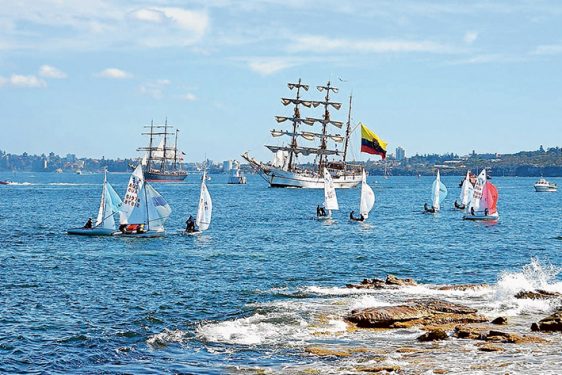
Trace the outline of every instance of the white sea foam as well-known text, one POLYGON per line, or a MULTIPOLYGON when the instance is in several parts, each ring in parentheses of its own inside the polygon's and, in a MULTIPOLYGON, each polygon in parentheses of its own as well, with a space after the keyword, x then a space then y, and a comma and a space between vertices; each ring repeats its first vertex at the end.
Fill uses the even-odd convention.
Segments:
POLYGON ((375 307, 390 306, 391 303, 378 299, 374 296, 370 295, 362 295, 353 298, 350 303, 350 310, 357 309, 375 307))
POLYGON ((287 316, 272 313, 267 315, 261 314, 255 314, 250 317, 215 323, 208 323, 200 325, 196 330, 198 335, 207 341, 246 345, 273 345, 283 341, 286 345, 296 341, 300 342, 309 336, 307 332, 308 323, 301 319, 297 319, 293 316, 287 316))
POLYGON ((173 330, 163 329, 165 330, 157 334, 151 335, 147 340, 147 344, 153 347, 162 347, 166 346, 170 343, 183 343, 186 339, 186 333, 181 330, 173 330))
POLYGON ((33 184, 29 182, 28 182, 8 182, 8 185, 24 186, 28 186, 33 184))

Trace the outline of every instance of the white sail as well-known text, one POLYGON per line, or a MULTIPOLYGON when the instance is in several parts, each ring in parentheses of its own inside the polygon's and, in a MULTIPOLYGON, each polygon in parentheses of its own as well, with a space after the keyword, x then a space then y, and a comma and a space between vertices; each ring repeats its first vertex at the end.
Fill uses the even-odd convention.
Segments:
POLYGON ((328 210, 339 210, 339 207, 337 199, 336 192, 332 178, 330 174, 326 168, 324 168, 324 196, 325 194, 324 208, 328 210))
POLYGON ((172 212, 171 208, 166 201, 151 185, 146 183, 145 185, 146 193, 147 204, 148 222, 148 229, 159 231, 164 231, 164 224, 172 212))
POLYGON ((447 189, 443 183, 441 183, 439 170, 437 170, 436 180, 434 182, 432 186, 432 205, 435 211, 439 211, 441 203, 443 202, 446 197, 448 192, 447 189))
POLYGON ((288 158, 288 151, 282 150, 278 150, 278 151, 274 153, 274 157, 272 163, 273 167, 280 168, 284 170, 288 169, 287 168, 288 158))
POLYGON ((371 187, 367 184, 365 171, 363 171, 362 178, 361 191, 360 212, 366 220, 369 213, 373 207, 375 202, 375 195, 371 187))
POLYGON ((462 184, 460 195, 459 199, 462 205, 467 206, 470 201, 472 197, 473 190, 474 188, 470 181, 470 171, 467 171, 466 177, 462 184))
POLYGON ((115 229, 115 225, 114 214, 120 211, 121 206, 122 202, 120 198, 113 188, 107 181, 106 175, 104 175, 104 180, 99 210, 95 225, 95 227, 100 227, 106 229, 115 229))
POLYGON ((486 171, 484 168, 479 175, 475 184, 469 206, 467 207, 467 211, 471 213, 472 209, 476 212, 481 211, 479 210, 484 210, 484 207, 481 208, 481 201, 483 194, 483 190, 487 180, 486 175, 486 171))
POLYGON ((201 186, 198 210, 196 218, 196 225, 198 230, 201 231, 207 230, 210 226, 212 213, 212 200, 205 183, 206 178, 206 174, 204 172, 203 176, 201 186))

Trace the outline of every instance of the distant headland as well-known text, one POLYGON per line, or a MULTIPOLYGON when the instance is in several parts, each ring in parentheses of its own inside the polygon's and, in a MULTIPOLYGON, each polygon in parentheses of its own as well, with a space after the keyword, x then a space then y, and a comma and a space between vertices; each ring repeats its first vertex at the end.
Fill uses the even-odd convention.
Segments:
MULTIPOLYGON (((535 177, 539 176, 550 177, 562 177, 562 147, 554 147, 545 149, 541 146, 537 151, 523 151, 512 154, 479 154, 473 151, 470 155, 461 156, 454 154, 429 154, 406 157, 404 154, 396 156, 390 154, 386 160, 369 160, 357 163, 365 166, 370 175, 392 175, 396 176, 419 175, 432 175, 437 167, 443 175, 464 175, 467 169, 474 171, 487 167, 492 176, 504 176, 535 177)), ((78 157, 72 153, 62 157, 52 152, 48 154, 32 155, 25 153, 19 155, 0 150, 0 171, 59 172, 71 173, 90 172, 100 172, 106 169, 110 172, 127 172, 131 170, 131 166, 138 163, 138 158, 115 159, 78 157)), ((232 164, 230 160, 218 162, 207 160, 206 164, 211 173, 220 173, 227 172, 232 164)), ((188 170, 194 171, 199 169, 198 163, 184 163, 184 167, 188 170)), ((250 172, 252 168, 247 164, 242 164, 240 169, 250 172)))

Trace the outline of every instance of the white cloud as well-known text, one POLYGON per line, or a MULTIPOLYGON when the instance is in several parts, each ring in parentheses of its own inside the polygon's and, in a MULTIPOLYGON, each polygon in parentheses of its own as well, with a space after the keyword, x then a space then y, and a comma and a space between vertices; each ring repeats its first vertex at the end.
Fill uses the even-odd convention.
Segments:
POLYGON ((164 19, 164 15, 161 11, 153 9, 148 9, 144 8, 146 9, 140 9, 135 11, 131 13, 132 17, 138 20, 156 23, 161 23, 164 19))
POLYGON ((251 70, 265 76, 266 75, 270 75, 289 68, 299 65, 299 63, 294 60, 286 58, 263 58, 251 59, 248 64, 251 70))
POLYGON ((464 42, 467 44, 471 44, 475 42, 478 37, 478 33, 473 31, 468 31, 470 32, 466 32, 464 36, 464 42))
POLYGON ((46 78, 63 79, 67 77, 66 73, 52 66, 46 65, 42 65, 39 71, 39 75, 46 78))
POLYGON ((165 7, 163 8, 145 8, 134 11, 132 15, 136 20, 165 25, 172 25, 184 30, 191 31, 198 37, 203 36, 208 28, 209 24, 209 17, 205 11, 198 11, 172 7, 165 7))
POLYGON ((163 97, 164 89, 171 84, 171 81, 167 79, 160 79, 158 80, 150 81, 143 84, 139 86, 139 90, 141 94, 150 96, 155 99, 159 99, 163 97))
POLYGON ((533 54, 538 55, 551 55, 562 54, 562 44, 552 44, 548 45, 541 45, 537 47, 536 48, 533 52, 533 54))
POLYGON ((117 68, 107 68, 97 74, 100 77, 116 79, 125 79, 130 78, 133 76, 131 74, 127 72, 117 68))
POLYGON ((47 85, 45 81, 33 75, 20 75, 14 74, 10 77, 9 82, 13 87, 35 88, 46 87, 47 85))
POLYGON ((295 38, 294 42, 289 46, 288 50, 292 52, 313 52, 318 53, 329 52, 350 53, 348 52, 369 53, 397 53, 414 52, 437 53, 450 53, 455 52, 454 48, 432 41, 415 41, 396 39, 378 39, 358 40, 338 38, 330 38, 322 36, 303 36, 295 38))
POLYGON ((453 61, 446 63, 449 65, 456 65, 477 64, 500 63, 511 63, 523 61, 523 59, 511 56, 500 54, 481 54, 464 59, 453 61))
POLYGON ((198 98, 192 93, 188 93, 184 95, 183 96, 182 98, 187 101, 194 101, 198 98))

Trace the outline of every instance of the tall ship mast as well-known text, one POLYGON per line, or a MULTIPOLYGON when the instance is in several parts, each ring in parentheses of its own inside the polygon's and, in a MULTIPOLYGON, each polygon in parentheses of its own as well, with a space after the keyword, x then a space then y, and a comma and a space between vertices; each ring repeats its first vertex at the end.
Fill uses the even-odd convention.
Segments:
POLYGON ((350 95, 348 118, 344 134, 336 133, 344 127, 344 122, 333 119, 330 111, 339 111, 343 104, 332 100, 331 96, 338 93, 338 89, 329 83, 315 87, 319 92, 324 94, 323 99, 319 101, 302 99, 302 95, 309 90, 309 85, 303 84, 299 78, 298 83, 288 83, 288 88, 296 93, 294 98, 281 98, 282 104, 287 107, 292 106, 292 114, 288 116, 275 116, 277 123, 290 123, 289 129, 271 130, 271 134, 274 138, 285 136, 289 139, 286 145, 265 145, 273 154, 273 160, 269 163, 263 163, 249 156, 247 152, 241 156, 273 187, 324 188, 323 169, 327 168, 333 177, 333 181, 336 188, 353 188, 361 182, 363 166, 350 164, 346 161, 351 128, 351 99, 350 95), (320 117, 306 117, 301 114, 301 109, 305 110, 315 108, 323 109, 320 117))
POLYGON ((166 119, 164 125, 156 125, 151 120, 151 124, 144 127, 149 130, 141 135, 147 135, 149 139, 148 147, 140 147, 136 151, 146 152, 141 162, 146 180, 160 182, 171 182, 183 181, 187 175, 187 171, 182 168, 184 157, 184 153, 178 149, 177 144, 179 129, 174 130, 171 126, 169 126, 166 119), (174 137, 172 142, 172 135, 174 137))

